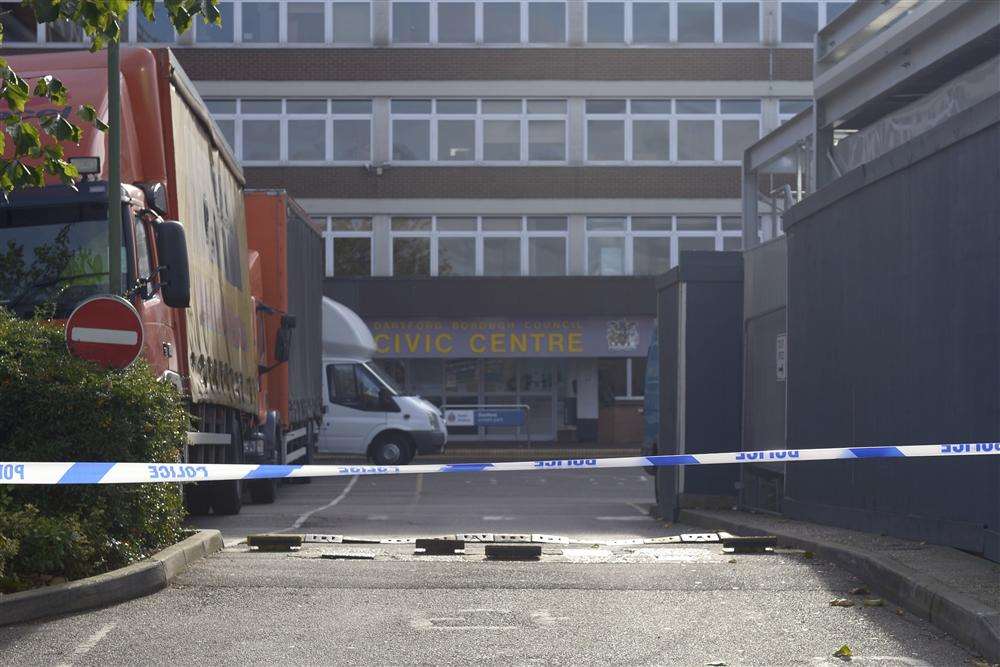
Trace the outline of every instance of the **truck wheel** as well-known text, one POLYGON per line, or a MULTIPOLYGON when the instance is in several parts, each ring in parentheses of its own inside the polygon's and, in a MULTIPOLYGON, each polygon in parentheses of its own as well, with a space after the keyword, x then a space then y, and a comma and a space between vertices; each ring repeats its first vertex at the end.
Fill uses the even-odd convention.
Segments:
POLYGON ((275 502, 277 490, 277 479, 257 479, 248 482, 248 489, 252 503, 259 504, 270 504, 275 502))
POLYGON ((239 513, 242 507, 241 486, 239 480, 224 480, 210 483, 212 502, 213 509, 216 515, 235 515, 239 513))
POLYGON ((378 437, 370 450, 370 458, 377 465, 406 465, 413 457, 413 449, 408 437, 399 433, 389 433, 378 437))
POLYGON ((211 509, 211 497, 210 488, 207 483, 201 483, 199 484, 187 484, 183 485, 183 497, 185 508, 188 514, 194 516, 201 516, 208 515, 211 509))

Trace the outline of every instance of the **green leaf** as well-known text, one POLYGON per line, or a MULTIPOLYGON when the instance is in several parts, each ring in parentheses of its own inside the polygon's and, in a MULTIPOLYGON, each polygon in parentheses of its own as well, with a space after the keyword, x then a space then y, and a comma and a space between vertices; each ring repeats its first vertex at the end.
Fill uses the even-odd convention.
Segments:
POLYGON ((93 123, 97 118, 97 113, 95 108, 89 104, 82 104, 78 110, 78 114, 84 121, 93 123))
POLYGON ((26 103, 30 96, 30 89, 27 82, 18 76, 13 70, 7 69, 7 74, 3 83, 2 90, 2 96, 7 102, 12 109, 18 112, 23 112, 26 103))
POLYGON ((34 86, 33 95, 40 97, 47 97, 49 93, 49 82, 54 78, 50 75, 39 77, 34 86))
POLYGON ((149 21, 154 21, 155 15, 155 0, 139 0, 140 9, 145 17, 149 21))
POLYGON ((76 167, 70 163, 60 159, 47 159, 45 162, 45 168, 48 173, 55 175, 65 184, 75 187, 75 181, 80 175, 76 167))
POLYGON ((94 122, 95 128, 101 132, 107 132, 110 126, 98 117, 94 122))
POLYGON ((42 23, 46 23, 54 21, 59 18, 61 1, 59 0, 32 0, 30 4, 34 10, 37 22, 42 23))
POLYGON ((38 131, 34 126, 27 122, 22 121, 11 127, 8 131, 14 142, 15 150, 15 155, 25 155, 29 153, 32 148, 40 147, 40 137, 38 131))

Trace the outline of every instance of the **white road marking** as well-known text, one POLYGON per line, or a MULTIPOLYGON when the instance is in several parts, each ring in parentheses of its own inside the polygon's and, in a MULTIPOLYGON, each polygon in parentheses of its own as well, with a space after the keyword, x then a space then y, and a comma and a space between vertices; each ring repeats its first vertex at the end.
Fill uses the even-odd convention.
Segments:
POLYGON ((499 515, 489 515, 481 517, 483 521, 507 521, 514 520, 514 517, 503 516, 499 515))
POLYGON ((601 516, 595 517, 596 520, 605 521, 642 521, 649 518, 646 516, 640 516, 630 515, 628 516, 601 516))
POLYGON ((648 516, 648 512, 644 508, 639 505, 631 502, 626 504, 631 507, 644 516, 648 516))
POLYGON ((84 327, 74 327, 71 331, 71 337, 73 341, 92 343, 98 343, 129 346, 135 345, 138 341, 138 333, 134 331, 84 327))
POLYGON ((325 505, 313 509, 300 515, 292 525, 280 532, 285 532, 299 528, 314 514, 318 512, 324 511, 335 506, 345 498, 358 480, 360 476, 354 476, 342 492, 334 499, 325 505))
POLYGON ((67 667, 73 664, 73 661, 82 658, 94 648, 117 624, 112 622, 106 624, 82 642, 76 646, 71 656, 64 662, 58 663, 57 667, 67 667))
POLYGON ((388 515, 369 515, 366 520, 375 521, 386 521, 389 519, 388 515))

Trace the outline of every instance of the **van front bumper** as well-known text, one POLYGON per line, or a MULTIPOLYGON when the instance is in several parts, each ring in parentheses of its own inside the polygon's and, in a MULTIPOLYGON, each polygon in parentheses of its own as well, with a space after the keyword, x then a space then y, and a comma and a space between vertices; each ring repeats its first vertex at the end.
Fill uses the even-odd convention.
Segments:
POLYGON ((447 434, 439 431, 416 431, 410 433, 415 445, 418 454, 434 454, 443 452, 447 441, 447 434))

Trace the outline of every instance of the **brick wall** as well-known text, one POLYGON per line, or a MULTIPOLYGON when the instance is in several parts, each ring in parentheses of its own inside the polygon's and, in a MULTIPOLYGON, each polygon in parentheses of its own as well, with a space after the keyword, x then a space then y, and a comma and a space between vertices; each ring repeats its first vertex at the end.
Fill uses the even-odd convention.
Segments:
POLYGON ((451 48, 261 49, 228 47, 223 49, 176 49, 175 54, 192 80, 337 81, 472 80, 662 80, 695 81, 783 80, 806 81, 812 78, 812 53, 806 49, 778 49, 756 48, 734 49, 631 49, 541 48, 503 49, 451 48))
POLYGON ((304 198, 543 198, 740 198, 740 169, 736 167, 401 167, 387 167, 381 177, 358 167, 245 167, 248 188, 283 187, 294 196, 304 198))

